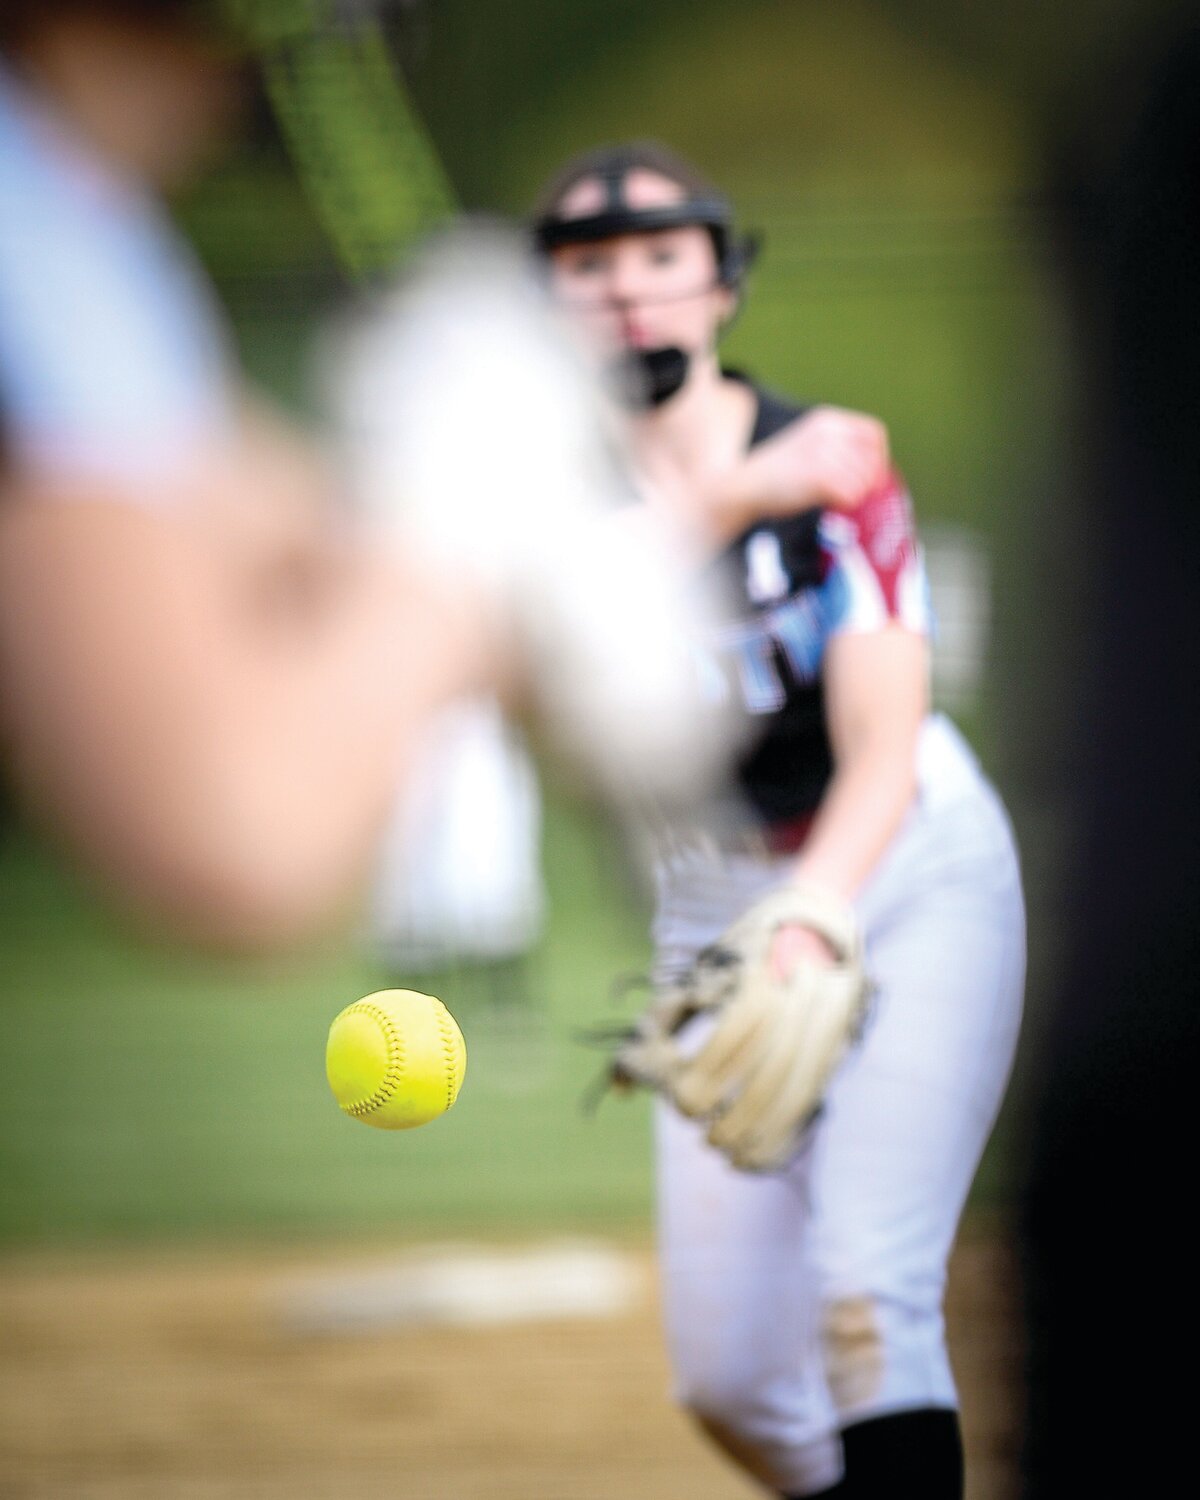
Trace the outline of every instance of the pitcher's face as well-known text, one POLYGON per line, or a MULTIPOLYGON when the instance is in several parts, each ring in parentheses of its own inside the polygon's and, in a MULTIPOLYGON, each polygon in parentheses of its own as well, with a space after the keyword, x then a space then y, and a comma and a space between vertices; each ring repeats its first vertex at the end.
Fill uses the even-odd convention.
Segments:
MULTIPOLYGON (((716 252, 709 230, 697 225, 616 235, 600 240, 558 246, 550 252, 551 285, 558 300, 571 311, 585 336, 601 355, 674 346, 694 354, 712 347, 720 324, 732 312, 733 294, 719 282, 716 252)), ((687 197, 683 188, 666 177, 645 169, 633 169, 625 180, 624 194, 631 208, 652 208, 675 204, 687 197)), ((571 187, 557 208, 564 218, 589 216, 604 209, 604 187, 598 178, 587 178, 571 187)))

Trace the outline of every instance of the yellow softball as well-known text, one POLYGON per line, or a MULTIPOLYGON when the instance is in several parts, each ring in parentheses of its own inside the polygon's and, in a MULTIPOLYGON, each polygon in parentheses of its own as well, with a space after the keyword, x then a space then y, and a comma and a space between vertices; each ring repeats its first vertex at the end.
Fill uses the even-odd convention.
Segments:
POLYGON ((456 1022, 439 998, 408 990, 391 989, 372 993, 346 1007, 332 1022, 326 1048, 326 1073, 332 1092, 343 1111, 367 1124, 384 1129, 403 1129, 421 1125, 447 1111, 455 1102, 465 1074, 466 1044, 456 1022))

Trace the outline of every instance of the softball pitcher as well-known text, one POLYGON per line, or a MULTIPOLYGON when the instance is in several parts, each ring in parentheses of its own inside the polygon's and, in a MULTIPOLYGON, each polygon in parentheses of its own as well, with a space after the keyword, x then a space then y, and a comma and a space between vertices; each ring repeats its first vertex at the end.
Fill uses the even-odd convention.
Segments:
POLYGON ((661 1258, 668 1334, 679 1398, 720 1446, 770 1491, 786 1497, 962 1496, 962 1449, 942 1309, 947 1259, 967 1192, 1002 1098, 1017 1038, 1024 977, 1024 919, 1018 861, 1005 811, 955 727, 928 709, 930 611, 908 495, 889 463, 885 431, 869 417, 786 402, 720 365, 715 346, 755 247, 734 234, 729 206, 688 164, 657 145, 597 150, 568 164, 544 191, 533 229, 555 293, 615 381, 647 503, 672 519, 699 564, 723 573, 733 607, 716 631, 705 667, 716 691, 739 696, 759 730, 739 766, 736 794, 658 838, 657 997, 617 1055, 618 1074, 656 1086, 661 1258))

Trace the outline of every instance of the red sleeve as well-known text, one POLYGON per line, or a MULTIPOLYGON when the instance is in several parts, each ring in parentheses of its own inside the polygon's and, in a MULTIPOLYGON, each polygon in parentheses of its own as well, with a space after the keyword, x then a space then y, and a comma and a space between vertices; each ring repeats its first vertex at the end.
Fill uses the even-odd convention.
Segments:
POLYGON ((889 617, 900 615, 900 580, 917 565, 917 545, 911 501, 906 485, 898 472, 892 471, 885 482, 869 494, 852 510, 840 513, 848 521, 853 543, 875 574, 889 617))
POLYGON ((892 619, 924 634, 932 627, 928 587, 916 539, 911 502, 902 477, 894 472, 852 510, 826 509, 822 515, 820 532, 824 561, 825 616, 830 632, 877 629, 892 619))

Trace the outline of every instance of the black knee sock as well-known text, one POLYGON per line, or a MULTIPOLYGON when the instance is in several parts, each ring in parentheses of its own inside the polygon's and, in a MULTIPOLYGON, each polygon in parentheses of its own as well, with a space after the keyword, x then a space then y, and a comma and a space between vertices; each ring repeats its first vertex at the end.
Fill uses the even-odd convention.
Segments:
POLYGON ((844 1429, 842 1434, 846 1472, 841 1484, 804 1500, 962 1500, 964 1488, 963 1453, 957 1412, 944 1409, 920 1409, 868 1420, 844 1429))

